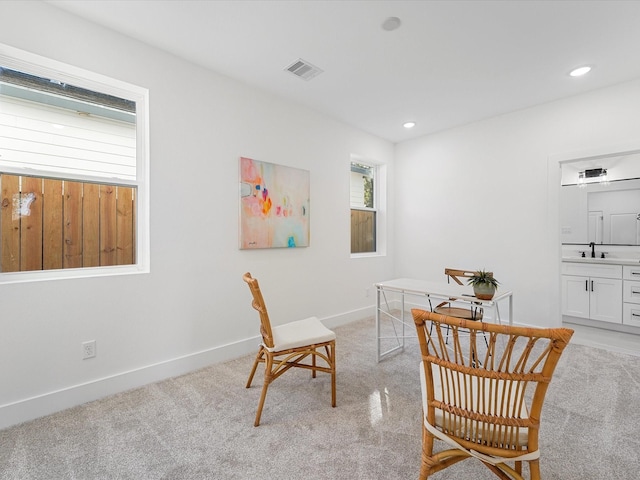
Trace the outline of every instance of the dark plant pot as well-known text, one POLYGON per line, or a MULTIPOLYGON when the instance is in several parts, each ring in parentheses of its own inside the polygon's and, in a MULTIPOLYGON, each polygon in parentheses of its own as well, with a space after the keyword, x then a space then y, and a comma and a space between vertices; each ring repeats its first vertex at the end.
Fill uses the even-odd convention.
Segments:
POLYGON ((491 300, 495 293, 496 287, 490 284, 477 284, 473 286, 474 294, 478 299, 485 300, 491 300))

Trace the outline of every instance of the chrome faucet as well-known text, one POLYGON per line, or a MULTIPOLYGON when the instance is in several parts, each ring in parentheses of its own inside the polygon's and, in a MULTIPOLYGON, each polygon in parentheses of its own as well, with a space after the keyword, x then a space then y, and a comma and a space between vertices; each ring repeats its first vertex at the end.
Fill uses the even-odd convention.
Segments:
POLYGON ((591 242, 589 245, 591 248, 591 257, 594 258, 595 258, 595 242, 591 242))

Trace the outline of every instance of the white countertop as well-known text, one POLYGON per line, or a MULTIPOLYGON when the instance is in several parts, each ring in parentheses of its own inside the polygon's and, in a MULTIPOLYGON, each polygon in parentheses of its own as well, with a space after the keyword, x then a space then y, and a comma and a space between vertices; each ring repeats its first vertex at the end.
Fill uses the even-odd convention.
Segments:
POLYGON ((627 265, 640 265, 640 259, 620 258, 608 257, 603 259, 603 258, 582 257, 574 256, 570 256, 568 257, 563 257, 562 260, 564 262, 585 263, 598 264, 604 264, 627 265))

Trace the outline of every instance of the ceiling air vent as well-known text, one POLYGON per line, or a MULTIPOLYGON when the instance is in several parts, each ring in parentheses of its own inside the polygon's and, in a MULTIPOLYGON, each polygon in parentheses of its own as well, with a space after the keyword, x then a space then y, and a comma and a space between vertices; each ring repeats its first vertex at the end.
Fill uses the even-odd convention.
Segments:
POLYGON ((317 67, 302 59, 299 59, 284 69, 306 81, 307 81, 313 78, 324 71, 317 67))

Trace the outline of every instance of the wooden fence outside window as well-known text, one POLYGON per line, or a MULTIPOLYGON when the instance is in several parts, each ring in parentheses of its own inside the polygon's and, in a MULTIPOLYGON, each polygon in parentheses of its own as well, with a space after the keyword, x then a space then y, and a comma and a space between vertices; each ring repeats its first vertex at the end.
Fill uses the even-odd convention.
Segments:
POLYGON ((45 178, 0 174, 1 199, 0 208, 0 272, 11 272, 122 265, 133 265, 136 260, 136 211, 135 188, 104 184, 89 183, 45 178))
POLYGON ((370 253, 376 251, 376 211, 351 209, 351 253, 370 253))

